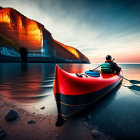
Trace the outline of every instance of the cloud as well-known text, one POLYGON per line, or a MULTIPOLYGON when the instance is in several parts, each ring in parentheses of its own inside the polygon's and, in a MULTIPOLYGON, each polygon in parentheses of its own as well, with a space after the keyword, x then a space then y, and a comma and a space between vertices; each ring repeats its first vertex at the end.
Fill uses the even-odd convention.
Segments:
POLYGON ((23 14, 29 18, 33 19, 43 24, 47 30, 49 30, 54 38, 59 41, 70 46, 74 46, 91 59, 95 56, 104 56, 107 54, 123 54, 124 51, 127 51, 129 53, 136 50, 140 52, 139 35, 140 37, 140 15, 139 17, 140 9, 140 5, 139 1, 133 0, 122 1, 120 0, 99 0, 101 1, 93 0, 74 0, 76 1, 70 0, 39 0, 41 1, 35 0, 1 0, 0 5, 6 7, 12 7, 16 9, 23 14))

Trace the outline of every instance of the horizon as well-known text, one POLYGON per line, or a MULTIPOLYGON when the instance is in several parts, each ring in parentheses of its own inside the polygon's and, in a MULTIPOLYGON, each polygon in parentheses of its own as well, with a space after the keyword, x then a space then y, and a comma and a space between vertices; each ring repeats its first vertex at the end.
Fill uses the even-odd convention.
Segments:
POLYGON ((10 7, 15 9, 25 16, 42 24, 43 24, 46 29, 51 32, 53 38, 69 46, 74 47, 80 51, 89 58, 90 62, 95 64, 104 61, 107 54, 109 54, 116 58, 117 63, 140 63, 140 43, 139 39, 140 33, 140 15, 139 17, 140 9, 140 1, 136 0, 121 1, 119 0, 101 0, 100 2, 96 0, 90 1, 92 0, 76 0, 74 4, 71 0, 59 0, 59 2, 56 0, 50 1, 52 0, 42 0, 39 2, 36 0, 1 0, 0 6, 4 7, 10 7))

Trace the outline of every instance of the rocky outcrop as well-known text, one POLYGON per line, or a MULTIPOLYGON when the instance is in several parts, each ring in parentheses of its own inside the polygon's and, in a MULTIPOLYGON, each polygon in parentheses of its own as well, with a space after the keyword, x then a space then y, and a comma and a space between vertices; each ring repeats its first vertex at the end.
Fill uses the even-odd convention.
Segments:
MULTIPOLYGON (((29 19, 14 9, 12 8, 4 8, 0 7, 0 34, 5 37, 9 40, 15 43, 19 48, 23 48, 27 49, 28 52, 32 54, 44 54, 45 58, 49 60, 49 58, 51 58, 50 60, 55 60, 56 63, 58 61, 56 60, 67 62, 89 62, 88 58, 84 55, 78 50, 74 48, 63 44, 53 39, 50 32, 46 29, 43 27, 45 26, 33 20, 29 19)), ((1 48, 4 45, 0 43, 1 48)))

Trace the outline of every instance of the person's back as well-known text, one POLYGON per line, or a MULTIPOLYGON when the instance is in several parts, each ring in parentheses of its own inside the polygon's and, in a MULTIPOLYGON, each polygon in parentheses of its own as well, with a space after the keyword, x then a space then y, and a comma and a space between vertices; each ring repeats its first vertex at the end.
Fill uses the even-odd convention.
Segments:
POLYGON ((114 73, 118 74, 119 73, 121 69, 116 63, 112 61, 112 58, 109 54, 108 56, 107 54, 105 63, 103 63, 101 69, 102 73, 114 73))

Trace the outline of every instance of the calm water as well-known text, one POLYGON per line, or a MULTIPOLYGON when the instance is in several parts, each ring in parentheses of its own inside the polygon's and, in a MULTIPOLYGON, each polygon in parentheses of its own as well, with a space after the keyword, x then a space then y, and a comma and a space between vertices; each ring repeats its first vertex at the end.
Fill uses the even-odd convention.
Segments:
MULTIPOLYGON (((133 84, 125 80, 123 82, 121 86, 117 88, 114 92, 105 98, 96 105, 89 109, 86 113, 81 115, 81 118, 85 118, 85 120, 89 125, 93 125, 95 127, 100 131, 113 137, 118 139, 123 138, 136 139, 140 139, 140 64, 119 64, 122 68, 124 73, 124 77, 130 80, 138 80, 136 81, 131 81, 133 84)), ((33 63, 24 65, 19 63, 0 63, 0 93, 6 100, 11 101, 15 103, 19 106, 30 112, 34 112, 37 114, 57 114, 56 105, 53 93, 53 82, 54 78, 55 64, 45 64, 33 63), (43 106, 45 106, 44 110, 39 109, 43 106)), ((91 69, 99 65, 97 64, 59 64, 59 66, 70 73, 83 72, 86 70, 91 69)))

